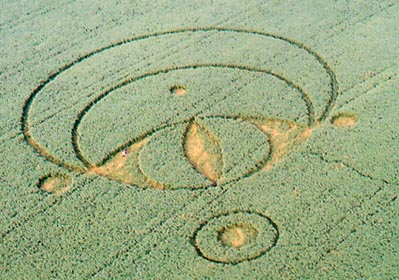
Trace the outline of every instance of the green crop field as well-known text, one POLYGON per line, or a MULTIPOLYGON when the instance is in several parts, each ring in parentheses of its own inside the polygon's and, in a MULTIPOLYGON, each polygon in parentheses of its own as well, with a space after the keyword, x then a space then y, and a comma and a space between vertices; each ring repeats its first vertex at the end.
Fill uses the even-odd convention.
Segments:
POLYGON ((396 0, 310 1, 248 0, 163 1, 1 0, 0 8, 0 279, 399 279, 399 4, 396 0))

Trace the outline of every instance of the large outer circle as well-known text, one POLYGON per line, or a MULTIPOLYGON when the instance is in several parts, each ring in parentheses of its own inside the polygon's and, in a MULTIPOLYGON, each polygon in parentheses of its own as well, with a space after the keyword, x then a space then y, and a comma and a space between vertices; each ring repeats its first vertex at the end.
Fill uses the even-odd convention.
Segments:
MULTIPOLYGON (((66 161, 59 155, 55 155, 39 142, 34 137, 31 130, 30 117, 32 106, 36 97, 48 87, 52 82, 56 81, 61 75, 80 63, 87 61, 97 55, 133 42, 138 42, 153 38, 159 38, 174 34, 187 34, 200 32, 205 33, 210 32, 231 33, 252 35, 271 39, 283 42, 310 55, 322 67, 329 78, 330 88, 328 94, 329 95, 328 102, 318 118, 320 120, 324 120, 334 104, 337 93, 337 83, 335 75, 326 62, 316 53, 306 46, 291 39, 269 33, 250 30, 235 29, 227 28, 210 27, 208 28, 186 28, 177 30, 153 33, 123 40, 95 50, 80 57, 70 63, 65 65, 52 74, 35 88, 25 102, 21 119, 21 129, 27 142, 36 152, 50 161, 66 168, 70 170, 84 172, 85 168, 80 165, 72 164, 66 161)), ((78 144, 78 136, 71 134, 72 143, 71 146, 75 152, 77 158, 87 167, 88 163, 80 156, 78 144)), ((101 98, 101 94, 90 101, 91 104, 98 102, 101 98)), ((81 111, 76 114, 77 120, 85 113, 81 111)), ((80 121, 76 121, 73 130, 77 130, 80 121)), ((290 81, 293 86, 300 86, 290 81)), ((269 71, 271 70, 260 69, 264 71, 269 71)), ((131 80, 133 78, 128 78, 127 81, 131 80)), ((242 67, 248 67, 247 64, 242 67)), ((172 69, 180 66, 175 66, 172 69)))

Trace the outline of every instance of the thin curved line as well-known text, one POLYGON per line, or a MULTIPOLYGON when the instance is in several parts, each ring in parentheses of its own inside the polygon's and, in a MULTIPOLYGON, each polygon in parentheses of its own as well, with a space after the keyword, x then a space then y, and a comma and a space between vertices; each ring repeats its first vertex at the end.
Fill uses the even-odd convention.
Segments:
MULTIPOLYGON (((21 131, 24 136, 25 141, 40 155, 52 162, 58 165, 74 171, 82 172, 84 171, 80 166, 70 165, 55 157, 45 150, 32 136, 29 125, 29 115, 33 100, 41 92, 44 87, 55 79, 61 74, 72 67, 76 64, 82 62, 95 55, 109 49, 129 43, 159 36, 189 32, 208 32, 212 31, 245 33, 269 37, 283 41, 304 50, 315 58, 323 67, 329 76, 330 78, 330 88, 331 86, 330 98, 326 108, 319 120, 325 120, 333 107, 337 97, 338 85, 336 77, 334 73, 325 61, 316 53, 301 43, 291 39, 270 33, 258 31, 235 28, 211 27, 192 27, 190 28, 183 28, 169 31, 157 32, 150 34, 142 35, 119 41, 95 50, 84 55, 61 67, 38 85, 24 103, 23 108, 23 112, 21 118, 21 131)), ((85 162, 84 158, 79 158, 86 166, 91 164, 89 162, 85 162)))
MULTIPOLYGON (((233 120, 242 120, 253 126, 263 134, 264 134, 267 140, 269 148, 267 155, 257 162, 256 162, 254 166, 248 170, 242 175, 238 177, 232 178, 221 183, 214 182, 207 186, 192 188, 192 190, 201 189, 206 189, 218 186, 223 186, 232 183, 237 182, 242 179, 249 177, 255 173, 261 168, 267 164, 271 159, 273 155, 273 146, 270 140, 269 134, 260 129, 254 124, 252 123, 253 119, 247 118, 243 118, 239 116, 221 115, 215 115, 211 116, 198 117, 201 118, 217 118, 233 120)), ((187 124, 188 128, 192 122, 196 117, 192 117, 188 120, 183 120, 174 122, 174 123, 162 125, 136 138, 131 139, 126 143, 117 148, 112 152, 97 165, 102 166, 110 160, 118 153, 122 150, 128 147, 134 143, 139 142, 146 138, 150 137, 158 132, 163 129, 181 124, 187 124)), ((173 187, 173 185, 163 184, 152 178, 148 175, 140 168, 142 175, 155 181, 165 186, 165 189, 174 189, 172 190, 187 189, 184 187, 173 187)), ((194 167, 198 173, 202 174, 202 173, 194 167)), ((185 132, 185 136, 188 130, 186 127, 185 132)), ((185 150, 184 145, 183 148, 185 150)), ((205 177, 209 180, 209 178, 205 177)))
MULTIPOLYGON (((72 133, 72 138, 74 150, 76 155, 86 167, 92 166, 89 160, 85 158, 80 147, 79 142, 78 128, 86 114, 99 102, 114 91, 139 80, 161 74, 164 74, 172 71, 181 70, 201 68, 226 68, 237 69, 252 72, 262 73, 274 76, 276 78, 284 82, 290 87, 295 89, 300 93, 301 99, 305 102, 308 118, 308 126, 312 126, 314 124, 315 120, 314 108, 309 97, 301 87, 286 78, 267 69, 255 68, 243 65, 223 64, 217 64, 212 63, 208 64, 197 64, 181 66, 177 66, 143 74, 139 76, 128 78, 107 90, 98 96, 87 105, 78 115, 73 126, 72 133)), ((110 152, 109 155, 102 159, 97 165, 105 163, 108 159, 120 151, 129 144, 123 144, 110 152)), ((145 132, 142 136, 134 139, 136 140, 142 139, 143 135, 147 135, 164 127, 169 126, 166 124, 161 125, 161 126, 151 129, 150 132, 145 132)), ((135 143, 131 139, 128 143, 135 143)))
POLYGON ((253 119, 249 118, 243 118, 239 116, 219 115, 211 115, 213 116, 199 117, 202 118, 215 118, 231 120, 238 121, 243 121, 252 126, 261 133, 262 133, 267 140, 268 146, 267 154, 257 161, 253 167, 248 169, 245 173, 237 177, 235 175, 234 177, 224 181, 220 184, 216 184, 219 186, 223 186, 241 180, 242 178, 246 178, 249 177, 255 173, 261 168, 265 166, 272 159, 273 153, 273 146, 271 143, 270 139, 270 135, 261 129, 253 123, 252 124, 253 119))

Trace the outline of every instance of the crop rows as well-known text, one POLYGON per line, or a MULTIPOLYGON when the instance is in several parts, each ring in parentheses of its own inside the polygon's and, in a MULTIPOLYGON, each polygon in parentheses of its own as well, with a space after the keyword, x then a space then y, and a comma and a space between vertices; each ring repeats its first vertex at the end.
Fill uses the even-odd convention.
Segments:
MULTIPOLYGON (((81 97, 81 93, 88 97, 92 96, 93 92, 98 92, 99 89, 92 91, 94 82, 90 82, 94 76, 101 81, 104 76, 106 85, 108 76, 112 79, 121 75, 120 70, 120 65, 115 60, 121 55, 120 51, 122 46, 131 54, 135 55, 132 59, 137 62, 141 51, 144 50, 149 53, 153 53, 146 47, 142 47, 143 42, 148 43, 147 41, 154 43, 151 45, 159 45, 156 41, 162 39, 162 43, 164 43, 165 39, 174 38, 176 35, 181 40, 179 37, 189 35, 202 35, 205 41, 209 46, 207 47, 213 47, 213 41, 208 39, 207 37, 211 38, 216 35, 221 37, 227 41, 231 40, 229 37, 231 32, 232 33, 242 34, 242 36, 253 36, 257 37, 261 40, 265 38, 272 43, 276 43, 285 47, 294 46, 299 52, 300 56, 305 54, 314 56, 316 64, 320 63, 330 77, 331 81, 331 92, 332 96, 328 97, 327 103, 331 105, 326 105, 325 110, 332 105, 336 96, 336 82, 332 73, 325 62, 321 60, 321 58, 311 51, 302 45, 298 44, 293 41, 276 36, 277 35, 265 34, 241 30, 236 30, 220 29, 214 28, 216 29, 199 29, 175 31, 156 34, 125 40, 92 52, 63 67, 57 72, 50 76, 48 80, 45 81, 35 89, 30 98, 27 100, 22 121, 26 138, 30 140, 31 144, 34 146, 40 145, 36 141, 32 139, 31 127, 28 124, 28 114, 30 114, 32 102, 37 96, 42 99, 40 103, 41 104, 54 104, 53 107, 56 107, 59 103, 62 107, 63 101, 55 101, 56 105, 51 99, 49 100, 43 99, 47 96, 53 98, 53 96, 59 96, 64 99, 63 94, 53 95, 55 94, 44 94, 43 91, 51 90, 51 85, 55 83, 56 86, 59 79, 61 82, 63 78, 70 80, 74 77, 75 81, 79 76, 77 83, 76 81, 77 89, 72 92, 79 92, 74 97, 81 97), (90 68, 84 70, 90 75, 87 86, 83 85, 81 81, 87 81, 83 77, 84 72, 77 70, 78 76, 69 70, 71 69, 75 69, 75 64, 77 69, 84 66, 89 66, 90 68), (102 63, 101 67, 95 67, 98 65, 96 64, 89 65, 95 55, 96 59, 96 63, 102 63), (113 59, 108 58, 110 52, 113 59), (130 43, 137 42, 138 46, 130 43), (129 48, 134 47, 134 51, 129 48), (90 90, 86 92, 85 88, 90 90), (108 65, 112 62, 112 66, 108 65), (105 73, 103 69, 107 69, 105 73), (103 73, 99 73, 100 69, 103 73), (63 75, 65 71, 67 75, 63 75), (70 74, 73 77, 69 78, 70 74), (208 36, 204 36, 205 33, 208 36)), ((52 150, 51 154, 60 154, 64 159, 66 154, 70 158, 77 158, 87 165, 88 163, 83 155, 77 151, 79 148, 76 142, 78 141, 77 129, 80 123, 80 118, 86 114, 87 110, 91 108, 92 105, 90 105, 78 114, 78 118, 72 126, 74 128, 70 136, 61 137, 61 139, 72 139, 71 143, 66 143, 63 145, 58 144, 56 147, 64 149, 59 151, 52 150), (73 143, 74 153, 71 153, 71 149, 69 147, 73 143)), ((74 113, 69 111, 67 118, 63 117, 60 119, 53 119, 56 121, 51 134, 47 135, 42 131, 34 137, 40 137, 40 142, 48 143, 47 142, 54 134, 63 135, 71 130, 65 128, 67 126, 71 127, 71 123, 60 126, 61 120, 72 120, 70 116, 74 117, 74 113)), ((96 104, 101 99, 106 96, 117 88, 126 84, 140 79, 140 77, 145 77, 152 74, 146 74, 135 78, 128 78, 120 83, 116 86, 114 85, 97 98, 89 102, 89 104, 96 104)), ((278 72, 279 60, 273 62, 269 60, 281 57, 268 53, 263 56, 270 58, 264 62, 267 66, 277 68, 278 72)), ((181 57, 189 58, 191 57, 184 54, 185 50, 184 47, 180 52, 180 57, 175 59, 178 64, 181 57)), ((284 66, 284 72, 291 71, 289 67, 285 68, 287 62, 291 63, 292 60, 287 61, 286 59, 279 63, 284 66)), ((324 96, 318 91, 316 95, 312 95, 313 102, 318 103, 318 96, 324 96)), ((300 80, 300 73, 305 73, 303 72, 294 71, 291 75, 298 76, 297 80, 300 80)), ((139 62, 135 68, 131 69, 130 72, 140 70, 142 73, 143 69, 137 67, 141 64, 139 62)), ((212 56, 212 65, 217 65, 218 57, 212 56)), ((94 147, 102 149, 101 143, 96 143, 96 145, 88 145, 88 147, 94 147)), ((67 90, 70 91, 68 83, 63 83, 59 85, 63 87, 67 90)), ((310 111, 308 97, 304 100, 308 107, 307 110, 310 111)), ((287 81, 289 86, 298 87, 291 81, 287 81)), ((185 65, 190 65, 189 59, 183 62, 179 62, 185 65)), ((45 150, 45 147, 36 147, 35 149, 39 151, 45 150)), ((166 63, 170 64, 170 58, 164 62, 161 60, 159 64, 166 63)), ((159 71, 149 73, 158 73, 167 72, 167 70, 157 70, 159 71)), ((39 110, 33 114, 31 118, 37 114, 41 114, 42 110, 39 110)), ((236 55, 231 58, 236 60, 240 56, 236 55)), ((247 57, 246 62, 247 66, 251 62, 247 57)), ((322 108, 317 110, 322 113, 321 118, 323 118, 322 108)), ((225 57, 222 65, 226 65, 226 59, 225 57)), ((46 154, 46 157, 49 158, 48 153, 42 152, 42 154, 46 154)), ((274 74, 278 77, 283 77, 279 74, 274 74)), ((156 65, 158 69, 163 66, 156 65)), ((149 63, 150 70, 153 66, 149 63)), ((241 49, 242 53, 247 51, 241 49)), ((123 135, 130 135, 128 132, 123 135)), ((267 72, 265 73, 273 74, 272 72, 267 72)), ((93 131, 93 127, 91 125, 91 131, 93 131)), ((51 161, 55 161, 55 156, 51 161)), ((35 120, 30 121, 34 124, 35 120)), ((256 61, 252 62, 257 65, 256 61)), ((227 61, 231 60, 227 57, 227 61)), ((265 72, 269 70, 261 70, 265 72)), ((111 83, 115 84, 115 80, 111 83)), ((302 95, 305 92, 301 91, 302 95)), ((112 127, 117 129, 117 126, 112 127)), ((114 134, 119 135, 119 132, 114 134)), ((205 51, 200 49, 199 51, 205 51)), ((314 113, 311 110, 310 113, 314 113)), ((172 67, 171 70, 175 68, 172 67)), ((74 110, 73 107, 70 108, 74 110)))
MULTIPOLYGON (((310 136, 309 129, 326 119, 336 99, 337 85, 335 76, 326 63, 315 53, 303 45, 275 35, 250 31, 210 28, 206 29, 192 29, 153 34, 126 40, 92 52, 63 67, 36 88, 26 102, 22 117, 22 129, 26 141, 44 158, 75 172, 99 175, 127 184, 166 189, 205 188, 206 192, 217 192, 218 196, 210 196, 201 202, 217 201, 225 194, 223 190, 207 188, 219 185, 237 184, 242 179, 256 174, 260 169, 269 170, 294 148, 310 136), (253 50, 249 46, 239 49, 245 57, 245 63, 241 62, 234 46, 233 34, 251 38, 268 43, 268 52, 258 51, 256 58, 251 57, 253 50), (163 57, 145 46, 165 45, 167 51, 178 39, 185 43, 179 43, 179 57, 169 51, 163 57), (217 47, 214 43, 214 36, 226 42, 225 46, 231 53, 231 57, 219 57, 208 51, 217 47), (192 37, 208 47, 195 50, 203 55, 202 62, 194 60, 188 55, 192 51, 192 37), (162 57, 156 65, 141 63, 143 55, 153 58, 162 57), (321 81, 311 80, 317 73, 321 73, 321 81), (173 89, 181 86, 185 90, 178 94, 173 89), (125 68, 125 61, 135 62, 125 68), (295 68, 301 62, 301 70, 295 68), (286 57, 291 50, 293 55, 286 57)), ((251 224, 234 223, 236 214, 232 214, 232 224, 219 226, 230 233, 218 240, 235 244, 252 240, 246 253, 233 245, 227 258, 222 257, 224 245, 219 248, 220 252, 204 253, 211 247, 202 236, 202 225, 195 230, 192 246, 205 259, 233 264, 258 258, 271 249, 277 242, 278 225, 266 216, 263 223, 273 225, 270 237, 263 227, 262 220, 251 224)), ((63 174, 42 176, 37 186, 43 191, 60 194, 68 190, 70 183, 63 174)), ((117 250, 105 267, 91 274, 95 276, 114 264, 113 260, 127 254, 140 244, 135 239, 117 250)), ((152 232, 158 227, 155 222, 152 232)), ((245 210, 248 216, 253 212, 245 210)))
POLYGON ((362 121, 346 102, 340 110, 334 108, 338 92, 338 82, 328 63, 308 47, 291 39, 258 31, 212 27, 208 28, 193 28, 155 33, 127 39, 93 51, 62 67, 37 86, 25 103, 21 119, 21 128, 25 142, 44 160, 55 164, 54 169, 37 169, 36 196, 43 196, 43 203, 37 211, 2 231, 2 256, 8 275, 22 277, 35 263, 26 261, 27 256, 40 261, 38 277, 52 276, 62 278, 72 273, 89 278, 168 277, 170 268, 183 267, 182 274, 195 278, 216 275, 241 275, 239 271, 269 271, 271 279, 302 267, 305 276, 321 264, 320 258, 327 260, 351 239, 369 218, 380 213, 373 205, 377 203, 393 204, 396 198, 390 189, 398 175, 376 177, 371 175, 373 170, 348 161, 337 149, 353 130, 368 131, 358 123, 362 121), (326 152, 324 147, 332 144, 333 150, 326 152), (162 261, 162 268, 153 264, 162 261))

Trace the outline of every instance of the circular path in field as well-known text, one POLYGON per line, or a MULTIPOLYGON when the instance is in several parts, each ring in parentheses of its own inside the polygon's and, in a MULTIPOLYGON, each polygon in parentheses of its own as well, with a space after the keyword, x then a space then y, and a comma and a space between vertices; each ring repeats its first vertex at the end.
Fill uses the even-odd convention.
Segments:
POLYGON ((195 233, 193 238, 193 242, 197 252, 200 256, 210 261, 218 263, 235 264, 245 261, 249 261, 260 257, 276 246, 279 236, 278 226, 268 217, 260 213, 252 212, 233 212, 214 216, 199 227, 195 233))
MULTIPOLYGON (((69 170, 83 173, 101 168, 107 163, 112 162, 120 153, 136 143, 152 137, 155 132, 177 126, 183 123, 189 124, 194 118, 220 117, 241 119, 255 125, 270 137, 271 133, 262 122, 277 119, 299 123, 309 128, 326 119, 336 99, 337 85, 335 75, 324 60, 307 46, 292 39, 261 31, 210 27, 206 28, 191 28, 154 33, 125 39, 90 52, 63 66, 38 85, 26 100, 21 120, 21 127, 26 141, 36 152, 50 161, 69 170), (245 105, 246 100, 253 100, 252 104, 245 105), (222 104, 232 104, 228 110, 222 104)), ((223 182, 222 177, 227 174, 218 175, 219 180, 212 180, 215 176, 194 164, 193 168, 215 184, 223 182)), ((102 170, 96 173, 112 179, 116 177, 111 171, 102 170)), ((184 134, 180 144, 186 157, 184 134)), ((247 173, 237 171, 236 179, 243 177, 247 173)), ((264 168, 255 162, 251 170, 264 168)), ((269 139, 270 148, 275 150, 275 143, 269 139)), ((134 182, 120 178, 116 181, 134 182)), ((231 146, 221 150, 233 150, 231 146)), ((230 164, 225 162, 221 169, 230 164)), ((202 165, 212 165, 205 161, 202 165)))

